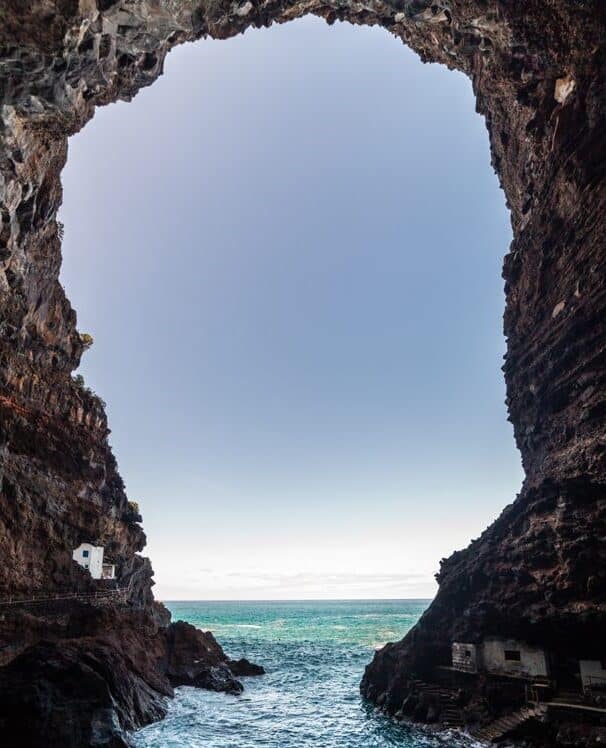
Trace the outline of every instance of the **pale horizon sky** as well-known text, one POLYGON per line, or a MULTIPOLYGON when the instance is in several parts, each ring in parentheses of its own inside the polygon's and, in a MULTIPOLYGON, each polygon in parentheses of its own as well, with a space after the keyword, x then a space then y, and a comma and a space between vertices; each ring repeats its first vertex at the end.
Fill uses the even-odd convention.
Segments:
POLYGON ((523 478, 504 404, 501 264, 512 235, 503 196, 491 167, 485 122, 475 113, 470 81, 444 68, 426 64, 382 30, 305 19, 283 26, 251 31, 235 39, 184 45, 168 55, 164 76, 132 101, 101 108, 86 129, 70 140, 70 157, 64 173, 64 258, 61 279, 78 314, 79 329, 96 338, 79 371, 107 403, 112 445, 130 498, 139 502, 160 599, 287 599, 430 598, 440 558, 468 544, 514 499, 523 478))

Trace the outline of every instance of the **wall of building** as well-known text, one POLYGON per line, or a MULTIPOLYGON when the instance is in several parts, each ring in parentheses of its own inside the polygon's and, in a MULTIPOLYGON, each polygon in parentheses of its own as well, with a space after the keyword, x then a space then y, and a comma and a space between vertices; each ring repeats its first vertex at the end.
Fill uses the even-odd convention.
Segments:
POLYGON ((474 673, 478 671, 478 651, 476 645, 467 643, 453 642, 452 647, 452 665, 455 669, 466 672, 474 673))
POLYGON ((91 575, 95 579, 102 579, 102 571, 104 551, 103 547, 93 547, 90 556, 91 559, 89 568, 91 575))
POLYGON ((83 543, 73 551, 73 558, 78 564, 87 569, 94 579, 101 579, 103 566, 104 548, 87 543, 83 543), (85 552, 89 552, 86 557, 85 552))
POLYGON ((581 660, 579 664, 583 689, 592 688, 606 689, 606 668, 603 667, 603 663, 598 660, 581 660))
POLYGON ((115 579, 115 565, 105 563, 102 567, 102 575, 103 579, 115 579))
POLYGON ((513 640, 488 639, 483 642, 482 657, 484 669, 490 673, 510 675, 525 677, 547 677, 549 673, 546 653, 541 649, 532 647, 524 643, 513 640), (519 660, 511 660, 506 658, 506 652, 519 652, 519 660))

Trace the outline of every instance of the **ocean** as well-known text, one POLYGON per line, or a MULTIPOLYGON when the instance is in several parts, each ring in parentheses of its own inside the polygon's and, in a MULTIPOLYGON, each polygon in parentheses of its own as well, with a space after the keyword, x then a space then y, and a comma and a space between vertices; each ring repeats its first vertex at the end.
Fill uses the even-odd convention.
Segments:
POLYGON ((374 649, 401 638, 416 622, 428 604, 427 600, 369 601, 191 602, 167 602, 174 619, 183 619, 204 630, 212 631, 230 657, 244 657, 265 667, 267 674, 257 678, 243 678, 245 692, 238 697, 186 687, 178 688, 165 720, 142 729, 135 734, 135 746, 139 748, 313 748, 456 748, 469 745, 468 741, 454 733, 429 734, 411 726, 399 724, 378 713, 360 698, 358 686, 365 667, 372 657, 374 649))

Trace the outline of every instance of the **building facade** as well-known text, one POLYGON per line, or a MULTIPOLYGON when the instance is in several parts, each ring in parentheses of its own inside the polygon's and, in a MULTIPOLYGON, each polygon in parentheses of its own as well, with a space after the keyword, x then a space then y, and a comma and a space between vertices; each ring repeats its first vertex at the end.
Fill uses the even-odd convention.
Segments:
POLYGON ((543 649, 531 646, 523 642, 507 639, 491 638, 483 641, 482 654, 484 667, 487 672, 491 673, 530 678, 547 678, 549 674, 547 655, 543 649))
POLYGON ((515 640, 493 637, 485 640, 480 644, 453 642, 452 647, 452 669, 470 673, 484 672, 495 675, 500 675, 530 679, 540 679, 549 677, 548 659, 544 650, 515 640))
POLYGON ((82 567, 88 570, 93 579, 113 579, 115 575, 115 567, 111 564, 103 564, 104 554, 104 548, 101 546, 95 546, 89 543, 83 543, 73 551, 72 558, 82 567))
POLYGON ((453 642, 452 647, 452 667, 463 672, 477 673, 479 668, 478 655, 478 649, 476 645, 468 643, 453 642))

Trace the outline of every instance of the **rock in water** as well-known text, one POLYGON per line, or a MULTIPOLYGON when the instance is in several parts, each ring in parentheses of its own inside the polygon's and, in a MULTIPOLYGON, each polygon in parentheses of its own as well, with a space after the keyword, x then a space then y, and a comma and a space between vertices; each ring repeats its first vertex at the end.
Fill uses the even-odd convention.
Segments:
POLYGON ((236 661, 232 659, 229 663, 229 668, 234 675, 240 677, 253 676, 257 676, 265 674, 265 671, 263 667, 251 662, 245 658, 242 658, 236 661))

